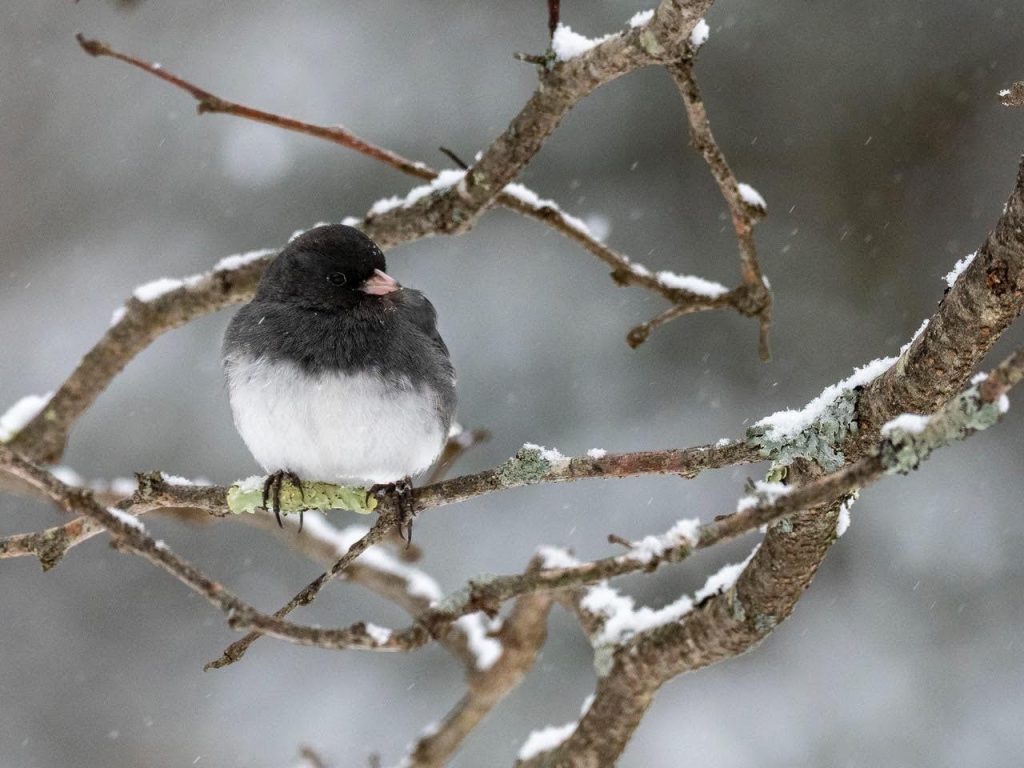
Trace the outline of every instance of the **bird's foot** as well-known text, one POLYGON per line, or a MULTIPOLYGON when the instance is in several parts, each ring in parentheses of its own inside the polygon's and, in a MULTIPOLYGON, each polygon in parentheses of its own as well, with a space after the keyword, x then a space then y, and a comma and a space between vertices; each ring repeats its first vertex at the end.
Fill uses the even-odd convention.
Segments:
POLYGON ((375 484, 369 489, 369 493, 381 501, 390 496, 394 496, 398 509, 398 531, 401 538, 406 541, 407 548, 411 545, 413 524, 415 513, 412 496, 413 488, 411 477, 407 477, 393 483, 375 484))
MULTIPOLYGON (((272 509, 279 526, 283 528, 280 512, 281 506, 281 491, 285 480, 289 481, 299 490, 300 496, 304 498, 304 493, 300 479, 295 473, 288 470, 280 470, 267 476, 262 490, 262 505, 264 509, 272 509), (268 508, 268 501, 272 501, 272 506, 268 508)), ((299 533, 303 527, 303 511, 299 510, 299 533)))

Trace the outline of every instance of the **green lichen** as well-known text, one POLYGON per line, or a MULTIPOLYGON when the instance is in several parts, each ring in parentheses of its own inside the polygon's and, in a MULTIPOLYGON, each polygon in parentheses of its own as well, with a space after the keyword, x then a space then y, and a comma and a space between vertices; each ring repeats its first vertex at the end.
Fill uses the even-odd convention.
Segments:
POLYGON ((849 436, 857 432, 856 409, 858 392, 851 388, 838 395, 811 424, 795 435, 780 435, 768 426, 753 426, 747 430, 747 441, 758 448, 762 456, 780 465, 788 465, 798 458, 804 458, 815 461, 827 471, 835 471, 845 464, 845 457, 839 447, 849 436))
POLYGON ((773 630, 778 623, 777 619, 773 616, 769 614, 758 613, 754 618, 754 623, 756 631, 760 634, 767 634, 773 630))
POLYGON ((517 486, 540 482, 547 474, 551 468, 551 463, 544 458, 540 450, 535 448, 528 448, 524 446, 497 470, 496 475, 499 483, 503 486, 517 486))
POLYGON ((472 181, 474 185, 480 187, 485 190, 490 190, 490 184, 488 183, 486 174, 478 170, 473 172, 472 177, 472 181))
POLYGON ((648 29, 644 29, 638 36, 638 43, 641 49, 652 56, 659 56, 665 53, 665 49, 657 39, 655 35, 648 29))
MULTIPOLYGON (((377 499, 369 495, 364 488, 343 486, 319 482, 302 482, 301 491, 289 482, 283 485, 280 496, 280 510, 282 514, 296 513, 300 511, 311 510, 327 511, 332 510, 344 510, 367 515, 377 507, 377 499)), ((230 511, 236 514, 245 512, 252 513, 263 508, 262 485, 247 482, 233 484, 227 491, 227 504, 230 511)))
POLYGON ((981 399, 976 385, 957 396, 938 414, 930 419, 921 432, 912 432, 898 428, 890 430, 880 448, 879 454, 887 474, 906 474, 915 469, 935 450, 962 439, 971 433, 983 430, 995 424, 1001 416, 999 404, 986 402, 981 399))
POLYGON ((614 665, 614 656, 615 652, 619 647, 614 644, 604 644, 594 648, 593 664, 597 677, 602 678, 606 676, 611 672, 614 665))

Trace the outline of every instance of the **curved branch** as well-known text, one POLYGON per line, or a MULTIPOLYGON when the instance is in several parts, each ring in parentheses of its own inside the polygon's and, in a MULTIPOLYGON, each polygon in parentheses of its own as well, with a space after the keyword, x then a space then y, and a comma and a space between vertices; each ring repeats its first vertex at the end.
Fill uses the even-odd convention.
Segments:
POLYGON ((71 427, 133 358, 163 333, 204 315, 249 299, 273 251, 258 251, 224 259, 210 272, 183 279, 178 287, 145 301, 134 297, 130 298, 111 326, 37 415, 8 442, 15 450, 36 461, 54 464, 63 453, 71 427))

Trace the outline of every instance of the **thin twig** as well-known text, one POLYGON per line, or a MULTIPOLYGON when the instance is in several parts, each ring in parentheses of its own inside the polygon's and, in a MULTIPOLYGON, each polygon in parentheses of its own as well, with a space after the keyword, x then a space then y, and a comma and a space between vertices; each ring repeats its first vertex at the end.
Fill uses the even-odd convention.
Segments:
POLYGON ((547 0, 548 10, 548 27, 549 35, 552 39, 560 22, 560 0, 547 0))
POLYGON ((728 206, 739 247, 742 280, 748 291, 746 295, 746 313, 760 318, 760 356, 766 360, 770 358, 769 336, 771 303, 772 299, 759 266, 752 227, 767 213, 764 208, 744 198, 740 191, 739 182, 729 166, 713 134, 701 93, 693 72, 695 57, 692 52, 667 66, 685 105, 691 131, 691 142, 704 158, 728 206))
MULTIPOLYGON (((285 617, 297 607, 310 604, 329 581, 342 574, 351 563, 368 549, 381 541, 393 527, 393 520, 381 515, 368 532, 349 547, 345 554, 335 561, 331 567, 311 582, 272 615, 279 619, 285 617)), ((207 663, 204 667, 204 671, 221 668, 240 660, 246 653, 250 645, 260 637, 259 633, 251 632, 226 648, 220 657, 207 663)))
MULTIPOLYGON (((417 512, 528 484, 662 474, 675 474, 688 478, 696 477, 701 471, 763 461, 757 448, 737 440, 721 444, 696 446, 691 448, 604 455, 599 459, 588 455, 567 459, 541 473, 536 467, 533 475, 514 472, 516 459, 488 470, 443 481, 434 481, 413 490, 413 505, 417 512)), ((186 486, 167 483, 160 472, 139 475, 140 485, 128 510, 137 515, 163 508, 198 510, 209 515, 220 516, 231 515, 226 503, 227 488, 220 486, 186 486)), ((40 550, 64 552, 103 530, 83 516, 62 526, 35 533, 19 534, 0 539, 0 558, 33 555, 40 556, 40 550)))
POLYGON ((474 447, 489 440, 491 436, 489 431, 485 429, 475 429, 467 432, 462 432, 449 438, 441 454, 426 479, 424 485, 431 485, 442 480, 453 465, 468 451, 474 447))
POLYGON ((353 150, 410 175, 429 180, 436 175, 423 165, 410 160, 361 138, 341 126, 321 126, 253 108, 224 99, 166 70, 159 65, 116 50, 104 42, 86 37, 77 32, 76 39, 82 48, 92 56, 113 58, 138 68, 190 94, 197 102, 197 112, 228 114, 319 138, 353 150))

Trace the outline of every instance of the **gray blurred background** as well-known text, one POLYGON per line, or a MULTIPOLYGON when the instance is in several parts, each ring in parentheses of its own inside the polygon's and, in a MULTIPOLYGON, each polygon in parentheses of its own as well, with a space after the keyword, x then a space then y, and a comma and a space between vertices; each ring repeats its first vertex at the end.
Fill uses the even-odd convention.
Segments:
MULTIPOLYGON (((528 440, 573 453, 689 445, 741 434, 750 420, 809 399, 857 365, 896 351, 933 310, 953 261, 977 247, 999 214, 1024 146, 1024 113, 999 107, 995 93, 1024 75, 1024 14, 1011 2, 718 0, 698 71, 717 136, 737 174, 767 197, 771 214, 756 234, 776 298, 773 363, 757 361, 755 323, 724 312, 677 320, 634 352, 623 341, 627 329, 665 307, 642 290, 616 288, 599 262, 542 226, 498 210, 464 237, 418 242, 389 254, 390 271, 434 300, 460 375, 460 422, 490 428, 495 438, 461 463, 460 472, 495 465, 528 440)), ((112 310, 142 281, 201 271, 229 253, 281 244, 295 229, 364 212, 376 198, 405 191, 416 182, 335 146, 221 116, 196 117, 188 97, 124 65, 85 57, 71 37, 77 29, 164 64, 227 97, 320 122, 338 122, 403 154, 443 166, 438 144, 470 157, 498 134, 532 91, 535 73, 510 55, 546 47, 543 2, 144 2, 129 13, 108 2, 15 3, 0 9, 0 410, 23 395, 53 390, 106 327, 112 310)), ((624 767, 985 766, 1017 764, 1024 749, 1023 413, 1016 402, 1002 426, 937 456, 911 478, 886 480, 867 491, 797 612, 754 653, 667 684, 620 762, 624 767)), ((460 667, 436 647, 405 656, 333 652, 262 641, 237 665, 207 674, 200 668, 234 637, 216 610, 140 559, 118 555, 99 537, 75 550, 49 575, 30 559, 0 562, 0 767, 289 766, 306 743, 338 766, 361 766, 378 750, 387 766, 462 694, 460 667)), ((577 107, 525 173, 524 182, 608 231, 608 242, 649 266, 735 283, 738 259, 722 203, 699 157, 688 148, 684 111, 666 73, 652 69, 615 81, 577 107)), ((425 566, 449 590, 476 573, 519 571, 540 543, 568 545, 585 558, 609 553, 608 532, 636 538, 685 517, 731 510, 753 466, 697 479, 654 478, 524 489, 430 512, 415 527, 425 566)), ((227 483, 256 469, 232 426, 218 365, 225 311, 164 336, 130 365, 75 428, 65 461, 88 478, 155 469, 227 483)), ((572 720, 595 683, 588 645, 570 618, 556 610, 548 644, 534 672, 468 741, 454 765, 507 766, 531 729, 572 720)), ((192 528, 153 520, 155 533, 261 608, 274 609, 320 570, 264 534, 236 524, 192 528)), ((749 551, 751 538, 621 585, 642 600, 660 606, 749 551)), ((298 618, 334 626, 361 619, 402 627, 403 614, 354 586, 338 584, 298 618)), ((645 4, 565 0, 563 20, 590 36, 617 29, 645 4)), ((46 505, 2 497, 0 535, 38 529, 63 519, 46 505)), ((993 358, 1024 340, 1019 326, 999 344, 993 358)))

